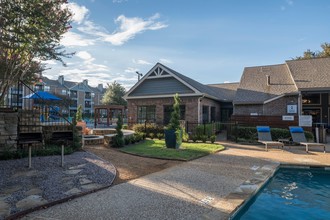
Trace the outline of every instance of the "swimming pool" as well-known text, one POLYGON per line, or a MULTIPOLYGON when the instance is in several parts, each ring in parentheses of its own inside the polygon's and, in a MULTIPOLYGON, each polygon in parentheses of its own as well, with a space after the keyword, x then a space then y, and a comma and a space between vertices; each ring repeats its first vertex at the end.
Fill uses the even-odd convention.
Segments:
POLYGON ((273 177, 256 196, 247 203, 237 214, 233 219, 235 220, 266 219, 330 219, 330 172, 323 169, 302 169, 280 168, 273 177))

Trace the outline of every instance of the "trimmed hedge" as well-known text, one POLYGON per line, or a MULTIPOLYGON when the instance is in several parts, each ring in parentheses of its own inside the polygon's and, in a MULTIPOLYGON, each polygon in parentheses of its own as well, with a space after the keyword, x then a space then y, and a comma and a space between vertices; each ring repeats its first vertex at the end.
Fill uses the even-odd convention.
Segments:
POLYGON ((144 133, 148 136, 147 137, 153 136, 153 139, 155 136, 156 138, 158 133, 164 133, 164 127, 156 125, 156 124, 137 124, 133 125, 133 130, 137 133, 144 133), (150 135, 151 134, 153 135, 150 135))
MULTIPOLYGON (((250 142, 257 141, 258 138, 257 131, 256 127, 238 127, 236 133, 237 131, 237 138, 241 141, 246 141, 250 142)), ((290 138, 291 136, 290 131, 287 129, 275 128, 271 128, 271 135, 273 140, 283 139, 290 138)), ((305 135, 307 140, 314 140, 314 135, 310 132, 308 131, 304 131, 305 135)), ((235 130, 234 133, 235 135, 235 130)))

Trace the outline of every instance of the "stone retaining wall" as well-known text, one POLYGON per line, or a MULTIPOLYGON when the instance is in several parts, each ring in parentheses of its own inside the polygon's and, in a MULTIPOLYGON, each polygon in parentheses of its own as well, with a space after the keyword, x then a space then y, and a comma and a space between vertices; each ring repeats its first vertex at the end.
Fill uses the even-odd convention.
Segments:
POLYGON ((0 112, 0 152, 6 150, 15 150, 17 147, 16 143, 17 135, 17 133, 18 113, 13 111, 12 112, 8 111, 4 112, 0 112))

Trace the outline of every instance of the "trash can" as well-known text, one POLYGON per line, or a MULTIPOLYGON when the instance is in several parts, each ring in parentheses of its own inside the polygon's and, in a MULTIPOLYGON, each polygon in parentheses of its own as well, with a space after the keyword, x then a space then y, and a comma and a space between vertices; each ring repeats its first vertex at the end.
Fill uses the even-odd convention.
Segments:
POLYGON ((326 133, 326 124, 324 123, 315 123, 315 132, 316 142, 319 143, 325 143, 327 142, 326 133))

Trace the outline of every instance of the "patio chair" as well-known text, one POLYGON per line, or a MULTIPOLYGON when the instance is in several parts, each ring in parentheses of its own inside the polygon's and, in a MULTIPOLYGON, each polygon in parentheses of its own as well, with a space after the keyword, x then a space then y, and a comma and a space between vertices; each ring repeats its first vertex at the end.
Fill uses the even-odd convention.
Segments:
POLYGON ((298 127, 293 126, 289 127, 289 129, 291 134, 292 140, 295 143, 306 146, 306 151, 308 154, 309 148, 310 147, 315 147, 313 146, 323 147, 324 151, 324 153, 326 152, 325 148, 325 144, 312 142, 307 142, 304 132, 303 128, 302 127, 298 127))
POLYGON ((282 147, 282 151, 283 150, 284 144, 282 142, 274 141, 272 139, 270 131, 270 127, 268 126, 257 126, 258 139, 258 143, 259 142, 265 145, 265 150, 268 151, 268 147, 273 146, 282 147))

